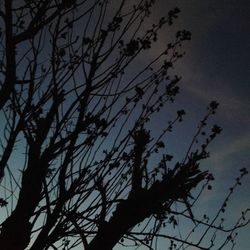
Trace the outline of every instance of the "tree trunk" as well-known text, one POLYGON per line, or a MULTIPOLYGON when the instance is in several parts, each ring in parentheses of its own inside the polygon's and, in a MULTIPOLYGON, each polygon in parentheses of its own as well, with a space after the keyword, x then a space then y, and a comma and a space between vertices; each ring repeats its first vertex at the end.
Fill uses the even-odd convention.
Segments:
POLYGON ((46 164, 42 162, 39 156, 40 154, 39 149, 34 146, 30 149, 29 153, 29 157, 27 169, 23 172, 22 183, 18 201, 16 207, 10 216, 3 222, 1 230, 0 239, 0 245, 1 249, 8 250, 21 250, 25 249, 28 245, 30 241, 31 231, 32 227, 29 221, 31 217, 32 217, 37 206, 40 201, 42 188, 42 181, 44 180, 46 171, 46 164))
POLYGON ((116 210, 111 218, 109 222, 104 223, 103 227, 99 231, 93 240, 91 241, 87 250, 100 250, 98 249, 107 250, 112 250, 113 248, 126 233, 132 228, 152 214, 152 204, 149 200, 145 199, 145 195, 141 194, 122 202, 118 205, 116 210))

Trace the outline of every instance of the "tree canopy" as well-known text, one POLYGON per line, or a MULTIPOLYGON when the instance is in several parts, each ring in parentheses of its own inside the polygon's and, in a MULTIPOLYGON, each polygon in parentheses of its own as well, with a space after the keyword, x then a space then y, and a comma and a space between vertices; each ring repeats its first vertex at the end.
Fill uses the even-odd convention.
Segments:
POLYGON ((160 249, 160 238, 164 239, 166 249, 183 249, 187 247, 198 249, 221 249, 235 244, 235 230, 248 224, 247 209, 231 227, 225 229, 221 215, 225 210, 232 194, 247 172, 246 168, 241 168, 239 176, 212 219, 205 215, 200 218, 192 211, 205 189, 211 189, 212 173, 199 167, 200 162, 209 157, 208 146, 222 130, 218 125, 209 126, 209 118, 215 114, 219 103, 211 100, 183 156, 176 160, 169 152, 168 137, 183 120, 185 109, 176 110, 173 104, 179 91, 180 78, 174 70, 174 66, 184 55, 183 44, 192 38, 188 30, 178 30, 174 36, 170 36, 164 47, 158 45, 158 36, 162 29, 172 26, 180 11, 177 7, 169 11, 154 24, 150 18, 155 1, 151 0, 130 1, 86 0, 44 0, 40 1, 26 0, 5 0, 0 3, 0 55, 1 59, 0 72, 0 141, 1 145, 0 166, 1 191, 0 196, 1 216, 0 247, 6 250, 80 249, 91 250, 109 250, 117 246, 148 249, 160 249), (179 219, 188 221, 189 231, 182 237, 170 232, 183 229, 179 226, 179 219), (154 120, 166 124, 162 130, 151 125, 154 120), (157 45, 158 49, 153 59, 146 56, 157 45), (223 238, 218 243, 216 236, 220 232, 223 238), (202 230, 201 234, 195 238, 193 236, 197 230, 202 230))

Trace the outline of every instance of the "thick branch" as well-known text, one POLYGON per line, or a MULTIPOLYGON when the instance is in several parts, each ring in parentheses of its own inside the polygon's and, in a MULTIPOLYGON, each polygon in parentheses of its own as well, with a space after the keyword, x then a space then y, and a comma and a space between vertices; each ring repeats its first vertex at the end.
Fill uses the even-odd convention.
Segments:
POLYGON ((168 173, 166 177, 162 180, 154 183, 149 190, 142 190, 119 204, 109 222, 108 221, 101 232, 100 230, 90 244, 88 250, 96 250, 98 249, 111 250, 125 233, 148 217, 152 215, 160 212, 167 207, 170 207, 173 202, 187 197, 191 189, 195 187, 198 183, 204 179, 208 172, 202 172, 198 169, 198 165, 193 165, 193 161, 191 159, 187 164, 177 169, 175 174, 174 171, 168 173))
POLYGON ((16 72, 15 51, 15 46, 13 42, 13 31, 12 10, 12 1, 5 0, 5 29, 6 37, 5 41, 6 55, 6 77, 1 89, 0 90, 0 111, 4 106, 5 104, 8 100, 14 88, 15 84, 16 72))

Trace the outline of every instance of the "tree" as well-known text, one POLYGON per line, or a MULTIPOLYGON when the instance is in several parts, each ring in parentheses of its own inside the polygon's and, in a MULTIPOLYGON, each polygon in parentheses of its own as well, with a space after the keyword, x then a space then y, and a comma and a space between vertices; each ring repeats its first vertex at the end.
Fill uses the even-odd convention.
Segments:
POLYGON ((2 219, 0 239, 1 247, 8 250, 72 249, 78 245, 87 250, 103 249, 108 250, 118 244, 125 245, 129 244, 140 245, 153 249, 159 237, 168 238, 169 249, 191 246, 201 249, 211 249, 215 242, 215 235, 219 232, 226 232, 226 237, 219 247, 234 243, 235 230, 247 224, 245 212, 231 229, 225 229, 217 220, 226 207, 228 200, 241 179, 247 172, 246 168, 241 169, 240 176, 223 203, 221 208, 211 221, 206 215, 202 220, 196 217, 191 210, 205 188, 211 188, 210 181, 214 179, 211 173, 201 170, 198 163, 209 156, 207 150, 209 144, 222 130, 215 124, 203 143, 199 136, 204 135, 209 117, 215 113, 218 103, 212 100, 193 138, 184 158, 175 163, 164 147, 167 134, 171 133, 175 125, 183 120, 185 110, 178 110, 161 133, 153 131, 150 122, 157 114, 165 113, 167 105, 173 102, 179 91, 178 83, 181 78, 171 72, 173 65, 185 54, 181 50, 183 43, 191 38, 190 32, 185 30, 178 31, 173 41, 167 44, 160 54, 155 56, 154 60, 146 62, 141 60, 157 41, 157 35, 163 27, 172 25, 179 13, 178 7, 169 11, 167 16, 147 28, 147 24, 154 2, 141 0, 132 5, 129 1, 88 0, 71 0, 35 1, 31 0, 13 1, 5 0, 1 5, 1 49, 0 88, 1 130, 1 144, 0 173, 3 195, 0 199, 0 206, 6 208, 6 215, 2 219), (166 233, 165 225, 170 224, 178 228, 178 217, 189 219, 193 224, 189 234, 183 239, 166 233), (204 234, 196 241, 189 240, 193 229, 199 226, 205 227, 204 234), (205 237, 211 237, 210 243, 204 241, 205 237), (179 210, 173 209, 174 204, 179 204, 179 210))

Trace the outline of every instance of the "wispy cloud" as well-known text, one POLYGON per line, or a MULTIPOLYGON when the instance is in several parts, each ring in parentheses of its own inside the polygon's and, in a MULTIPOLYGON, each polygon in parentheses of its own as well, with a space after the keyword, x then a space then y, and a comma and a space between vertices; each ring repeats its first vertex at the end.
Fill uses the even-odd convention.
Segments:
MULTIPOLYGON (((182 86, 183 89, 188 92, 191 96, 199 98, 205 102, 210 102, 211 100, 215 100, 219 101, 221 113, 223 113, 224 118, 231 120, 232 119, 235 121, 239 120, 246 124, 250 124, 250 115, 249 117, 250 109, 250 101, 240 95, 235 93, 236 87, 232 87, 236 84, 227 81, 227 79, 219 79, 214 76, 209 76, 202 72, 197 72, 190 66, 184 66, 184 65, 180 67, 183 73, 185 82, 182 86)), ((240 92, 244 92, 243 88, 240 92)))
MULTIPOLYGON (((211 160, 216 163, 222 163, 229 157, 233 155, 235 155, 241 152, 241 153, 245 151, 249 151, 250 154, 250 132, 248 131, 244 134, 243 134, 240 136, 235 140, 234 140, 232 144, 228 144, 224 147, 219 147, 222 149, 218 151, 213 153, 211 160)), ((222 164, 221 164, 222 166, 224 165, 222 164)))

